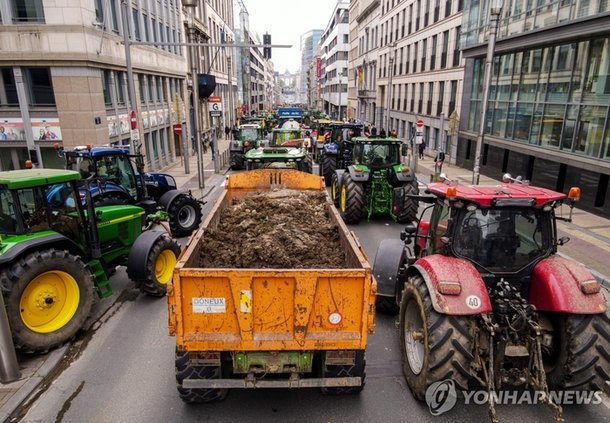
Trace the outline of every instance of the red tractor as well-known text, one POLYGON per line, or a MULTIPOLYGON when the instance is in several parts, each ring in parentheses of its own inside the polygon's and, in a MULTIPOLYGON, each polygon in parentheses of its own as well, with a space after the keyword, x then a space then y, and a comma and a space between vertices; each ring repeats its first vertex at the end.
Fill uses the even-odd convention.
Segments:
POLYGON ((562 409, 548 395, 550 390, 601 391, 610 374, 610 321, 606 315, 607 305, 600 284, 584 266, 557 254, 557 248, 570 240, 566 237, 557 239, 557 220, 570 221, 572 209, 580 194, 579 188, 572 188, 568 195, 532 186, 507 174, 499 186, 464 186, 451 181, 429 184, 426 191, 433 196, 417 196, 418 200, 429 204, 417 224, 409 224, 401 235, 401 240, 383 240, 378 249, 373 270, 378 286, 378 309, 399 312, 404 376, 414 396, 422 401, 430 385, 447 379, 462 392, 472 385, 483 386, 489 394, 490 417, 497 420, 493 399, 501 387, 518 386, 544 393, 545 400, 553 409, 557 420, 562 421, 562 409), (567 198, 570 209, 569 217, 558 216, 557 210, 567 198))

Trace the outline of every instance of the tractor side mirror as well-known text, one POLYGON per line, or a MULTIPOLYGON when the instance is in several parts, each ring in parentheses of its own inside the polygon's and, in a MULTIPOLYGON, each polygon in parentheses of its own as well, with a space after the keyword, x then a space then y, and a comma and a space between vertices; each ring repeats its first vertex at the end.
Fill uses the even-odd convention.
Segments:
POLYGON ((401 147, 401 155, 403 156, 407 156, 408 154, 409 149, 407 144, 402 144, 401 147))
POLYGON ((570 238, 568 237, 562 237, 557 240, 557 245, 562 246, 566 244, 566 243, 570 241, 570 238))

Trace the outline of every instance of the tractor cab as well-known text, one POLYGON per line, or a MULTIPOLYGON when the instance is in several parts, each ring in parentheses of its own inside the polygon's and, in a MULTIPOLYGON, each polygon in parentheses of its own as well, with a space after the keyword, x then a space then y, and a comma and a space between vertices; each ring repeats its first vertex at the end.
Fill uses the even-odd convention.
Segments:
POLYGON ((388 142, 373 142, 367 138, 360 138, 353 142, 353 164, 370 166, 373 170, 388 168, 400 162, 400 150, 401 142, 397 140, 388 140, 388 142))
POLYGON ((297 128, 290 128, 286 129, 282 128, 283 129, 274 129, 272 133, 271 146, 296 147, 302 147, 303 139, 301 134, 301 130, 297 128))

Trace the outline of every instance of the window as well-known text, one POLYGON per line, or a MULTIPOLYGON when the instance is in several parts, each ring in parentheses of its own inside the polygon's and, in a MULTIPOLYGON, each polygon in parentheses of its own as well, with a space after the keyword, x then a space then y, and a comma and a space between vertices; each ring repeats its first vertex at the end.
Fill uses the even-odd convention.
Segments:
POLYGON ((137 41, 141 41, 140 31, 139 14, 138 10, 136 9, 132 9, 133 20, 134 28, 134 34, 135 38, 137 41))
POLYGON ((455 81, 451 81, 451 91, 450 96, 449 111, 448 110, 449 117, 455 109, 457 97, 457 85, 458 81, 453 80, 455 81))
POLYGON ((138 75, 139 84, 140 88, 140 102, 145 104, 146 100, 146 84, 145 79, 146 79, 144 75, 138 75))
POLYGON ((421 70, 422 72, 425 71, 426 62, 427 58, 426 56, 427 52, 427 39, 424 39, 422 42, 422 55, 421 70))
POLYGON ((150 75, 147 78, 148 92, 148 96, 149 102, 153 102, 155 101, 154 92, 154 77, 150 75))
POLYGON ((441 63, 440 65, 441 69, 445 69, 447 64, 447 55, 448 45, 449 31, 444 31, 443 34, 443 40, 441 56, 441 63))
POLYGON ((439 85, 439 95, 437 103, 437 115, 439 115, 444 112, 443 111, 444 94, 445 86, 445 82, 440 80, 439 85))
POLYGON ((95 6, 96 22, 100 23, 104 22, 104 17, 103 0, 95 0, 95 6))
POLYGON ((120 105, 124 105, 125 103, 124 95, 125 83, 125 73, 121 72, 117 72, 116 75, 115 83, 116 87, 116 96, 117 104, 120 105))
POLYGON ((113 32, 117 33, 119 32, 118 19, 118 15, 117 11, 116 0, 109 0, 110 5, 111 9, 111 28, 113 32))
POLYGON ((55 102, 50 73, 49 68, 31 68, 26 70, 26 77, 29 88, 30 100, 31 104, 35 106, 54 106, 55 102))
POLYGON ((44 14, 42 0, 12 0, 13 22, 21 23, 24 22, 44 22, 44 14))
POLYGON ((105 105, 108 106, 112 104, 112 101, 110 91, 110 71, 105 70, 107 71, 103 71, 102 76, 103 93, 105 105))
POLYGON ((343 43, 346 44, 349 42, 349 38, 348 34, 344 34, 343 37, 343 43))
POLYGON ((458 26, 456 29, 456 34, 454 50, 453 55, 453 66, 455 67, 459 66, 461 57, 460 47, 461 27, 462 26, 458 26))
POLYGON ((1 76, 2 80, 2 85, 7 101, 6 105, 17 105, 19 104, 14 76, 12 68, 2 68, 1 76))
POLYGON ((431 54, 430 69, 430 70, 434 70, 435 68, 435 64, 437 52, 437 35, 434 35, 432 38, 431 54))
POLYGON ((149 24, 149 20, 148 15, 144 14, 143 15, 143 26, 144 32, 143 30, 144 36, 144 41, 153 41, 150 39, 149 24))

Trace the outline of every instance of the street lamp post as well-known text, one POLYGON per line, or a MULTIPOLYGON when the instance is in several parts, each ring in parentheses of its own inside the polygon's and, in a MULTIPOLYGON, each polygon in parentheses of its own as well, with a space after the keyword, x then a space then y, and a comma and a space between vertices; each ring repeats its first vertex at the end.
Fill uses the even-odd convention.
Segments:
POLYGON ((394 56, 395 52, 394 49, 397 43, 393 42, 393 43, 389 44, 390 49, 389 52, 389 72, 387 93, 386 97, 387 99, 387 103, 385 121, 385 129, 389 135, 390 129, 390 112, 392 92, 392 84, 394 65, 394 56))
POLYGON ((340 122, 341 120, 341 114, 342 86, 342 80, 343 72, 341 71, 338 72, 339 80, 339 92, 338 111, 338 118, 340 122))
MULTIPOLYGON (((198 170, 198 178, 199 188, 204 188, 204 183, 205 179, 202 154, 200 143, 200 130, 199 101, 197 67, 197 56, 198 48, 192 44, 188 50, 188 57, 191 71, 192 89, 193 126, 192 130, 195 143, 195 147, 197 156, 198 170)), ((198 0, 182 0, 182 5, 189 9, 188 14, 188 43, 195 43, 195 30, 194 21, 195 9, 198 4, 198 0)))
POLYGON ((473 172, 472 184, 475 185, 479 184, 481 159, 487 115, 488 98, 491 82, 492 65, 499 19, 503 5, 503 0, 492 0, 490 6, 490 12, 489 35, 487 53, 485 63, 485 67, 483 91, 483 95, 480 114, 479 127, 475 152, 475 158, 473 172))

